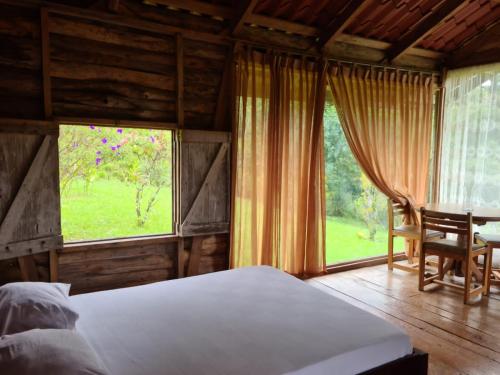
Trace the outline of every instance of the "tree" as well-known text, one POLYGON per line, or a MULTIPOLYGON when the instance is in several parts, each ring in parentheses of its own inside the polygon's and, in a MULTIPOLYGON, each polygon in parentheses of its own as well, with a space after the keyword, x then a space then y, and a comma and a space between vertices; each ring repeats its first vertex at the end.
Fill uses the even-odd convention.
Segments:
POLYGON ((325 109, 324 122, 325 165, 326 193, 326 207, 328 216, 353 217, 356 215, 356 209, 354 203, 361 193, 360 181, 361 173, 359 166, 354 158, 346 140, 335 109, 334 105, 327 105, 325 109))
POLYGON ((368 228, 370 241, 374 241, 377 229, 377 227, 384 224, 386 201, 384 197, 364 174, 361 175, 361 182, 362 190, 361 194, 355 203, 358 214, 368 228))
POLYGON ((140 129, 102 128, 92 125, 88 127, 72 126, 63 126, 60 137, 60 173, 61 187, 64 192, 74 179, 83 179, 88 187, 95 179, 116 179, 135 187, 135 213, 138 227, 144 226, 162 188, 171 186, 171 132, 140 129), (153 189, 149 197, 144 196, 147 188, 153 189))

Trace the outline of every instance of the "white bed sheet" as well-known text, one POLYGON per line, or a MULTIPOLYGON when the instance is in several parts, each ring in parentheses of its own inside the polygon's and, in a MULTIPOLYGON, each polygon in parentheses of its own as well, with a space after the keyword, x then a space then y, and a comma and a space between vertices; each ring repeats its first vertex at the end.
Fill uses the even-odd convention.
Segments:
POLYGON ((94 348, 112 374, 129 375, 264 374, 356 374, 412 353, 410 339, 402 330, 373 315, 323 292, 291 276, 270 267, 249 267, 240 269, 116 290, 74 296, 70 298, 80 315, 77 328, 94 348))

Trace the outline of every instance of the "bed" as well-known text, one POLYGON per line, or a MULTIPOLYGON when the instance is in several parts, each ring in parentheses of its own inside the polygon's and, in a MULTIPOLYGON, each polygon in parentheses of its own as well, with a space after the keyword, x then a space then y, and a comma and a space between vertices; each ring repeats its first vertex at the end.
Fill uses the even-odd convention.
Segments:
POLYGON ((373 315, 323 292, 291 276, 270 267, 250 267, 240 269, 122 289, 72 296, 71 300, 80 315, 77 325, 78 330, 95 350, 111 373, 123 375, 152 374, 186 375, 203 374, 365 374, 395 373, 396 369, 412 369, 404 373, 425 374, 427 369, 427 354, 415 352, 407 334, 391 324, 373 315))

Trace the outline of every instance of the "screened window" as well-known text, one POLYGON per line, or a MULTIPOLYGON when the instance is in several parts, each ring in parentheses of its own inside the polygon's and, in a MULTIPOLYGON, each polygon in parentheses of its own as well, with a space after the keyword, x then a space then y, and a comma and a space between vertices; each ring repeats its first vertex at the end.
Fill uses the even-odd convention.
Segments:
POLYGON ((102 127, 95 125, 83 126, 61 125, 59 141, 60 176, 62 233, 66 242, 88 240, 93 240, 172 233, 173 229, 172 158, 172 131, 162 130, 102 127))

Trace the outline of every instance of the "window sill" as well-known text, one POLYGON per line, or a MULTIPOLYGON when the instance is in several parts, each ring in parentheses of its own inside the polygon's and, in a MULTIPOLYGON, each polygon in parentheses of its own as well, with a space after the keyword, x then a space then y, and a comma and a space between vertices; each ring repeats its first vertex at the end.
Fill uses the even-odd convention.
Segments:
MULTIPOLYGON (((383 256, 378 256, 351 261, 333 264, 327 266, 327 273, 335 273, 347 271, 365 267, 370 267, 378 265, 387 264, 388 255, 381 255, 383 256)), ((407 258, 404 252, 399 253, 394 253, 394 261, 398 261, 407 259, 407 258)))
POLYGON ((165 235, 158 235, 134 237, 121 238, 91 241, 69 242, 64 244, 62 252, 64 253, 73 252, 78 252, 91 249, 93 250, 106 249, 126 246, 139 245, 144 245, 166 243, 177 242, 180 237, 174 234, 167 234, 165 235))

